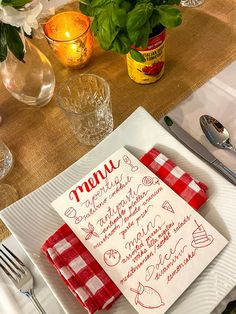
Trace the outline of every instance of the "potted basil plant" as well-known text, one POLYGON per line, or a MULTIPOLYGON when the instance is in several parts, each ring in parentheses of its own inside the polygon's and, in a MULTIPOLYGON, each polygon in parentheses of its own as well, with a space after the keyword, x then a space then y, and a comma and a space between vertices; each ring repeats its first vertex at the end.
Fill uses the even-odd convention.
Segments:
POLYGON ((127 55, 128 74, 135 82, 143 84, 153 83, 161 77, 164 71, 165 57, 165 29, 175 27, 181 24, 182 20, 181 13, 178 7, 180 0, 84 0, 80 5, 80 9, 82 13, 93 18, 93 20, 91 28, 101 47, 105 50, 110 50, 127 55))

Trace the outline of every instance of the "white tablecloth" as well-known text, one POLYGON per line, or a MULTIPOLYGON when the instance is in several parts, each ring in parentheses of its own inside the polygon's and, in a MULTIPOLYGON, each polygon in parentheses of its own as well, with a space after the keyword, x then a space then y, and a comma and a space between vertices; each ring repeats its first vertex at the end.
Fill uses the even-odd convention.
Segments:
MULTIPOLYGON (((230 168, 236 172, 236 154, 229 151, 220 150, 212 146, 203 135, 202 131, 199 124, 199 117, 203 114, 207 114, 211 115, 220 121, 230 132, 232 143, 236 144, 236 62, 234 62, 195 92, 168 114, 175 120, 188 132, 210 150, 217 158, 221 160, 230 168)), ((16 253, 32 271, 35 279, 35 292, 40 302, 48 314, 54 313, 59 314, 64 313, 34 265, 30 261, 16 240, 11 236, 3 242, 16 253)), ((33 306, 26 297, 20 295, 10 283, 7 277, 0 271, 0 314, 30 314, 37 313, 33 306)), ((236 289, 234 289, 217 308, 213 314, 220 314, 230 300, 236 299, 236 289)))

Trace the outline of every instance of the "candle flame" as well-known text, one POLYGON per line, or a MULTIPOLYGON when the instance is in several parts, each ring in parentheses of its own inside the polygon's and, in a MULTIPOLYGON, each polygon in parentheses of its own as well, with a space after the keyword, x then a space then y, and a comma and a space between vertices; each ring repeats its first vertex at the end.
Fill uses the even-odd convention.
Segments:
POLYGON ((74 50, 78 49, 77 48, 77 45, 76 44, 72 44, 71 48, 74 50))
POLYGON ((67 31, 66 30, 65 34, 67 38, 70 38, 70 33, 67 31))

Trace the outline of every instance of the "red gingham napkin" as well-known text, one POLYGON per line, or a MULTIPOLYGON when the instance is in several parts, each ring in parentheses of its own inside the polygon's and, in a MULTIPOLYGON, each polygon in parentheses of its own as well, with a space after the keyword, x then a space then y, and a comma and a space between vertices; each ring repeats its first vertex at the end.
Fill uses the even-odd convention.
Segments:
POLYGON ((108 310, 116 299, 121 295, 121 293, 99 264, 72 231, 68 225, 64 224, 51 236, 46 240, 41 249, 46 255, 57 270, 59 274, 72 292, 78 300, 87 310, 90 314, 103 309, 108 310))
MULTIPOLYGON (((122 294, 98 263, 66 224, 64 224, 42 245, 42 250, 56 269, 64 281, 79 301, 87 310, 91 314, 98 310, 109 309, 117 298, 122 294)), ((141 157, 140 161, 152 171, 196 210, 198 210, 207 199, 206 191, 208 186, 194 179, 187 173, 182 170, 164 155, 154 148, 153 148, 141 157)))
POLYGON ((145 154, 139 160, 146 166, 182 198, 192 207, 197 210, 203 205, 208 198, 206 192, 208 188, 205 184, 192 178, 191 175, 185 172, 180 168, 176 164, 161 153, 157 149, 153 148, 145 154))

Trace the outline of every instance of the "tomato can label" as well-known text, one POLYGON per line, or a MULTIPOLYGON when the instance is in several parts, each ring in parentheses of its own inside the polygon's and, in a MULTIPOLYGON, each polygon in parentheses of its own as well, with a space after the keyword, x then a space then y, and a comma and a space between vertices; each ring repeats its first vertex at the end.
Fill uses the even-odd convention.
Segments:
POLYGON ((156 36, 149 39, 147 48, 142 50, 140 49, 136 49, 145 57, 146 61, 142 63, 135 61, 131 56, 129 52, 127 55, 127 61, 128 73, 131 79, 137 83, 144 84, 148 84, 153 83, 160 79, 164 73, 165 59, 165 29, 161 33, 156 36))

